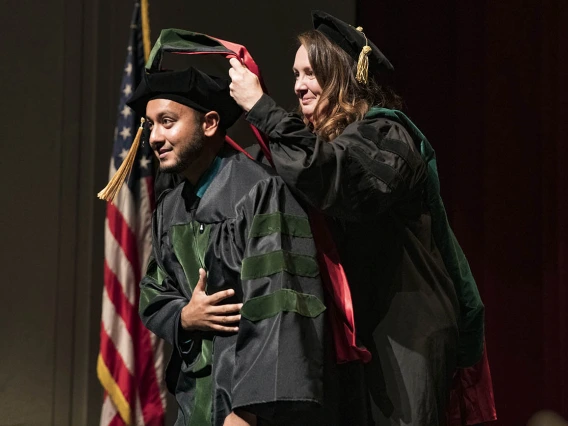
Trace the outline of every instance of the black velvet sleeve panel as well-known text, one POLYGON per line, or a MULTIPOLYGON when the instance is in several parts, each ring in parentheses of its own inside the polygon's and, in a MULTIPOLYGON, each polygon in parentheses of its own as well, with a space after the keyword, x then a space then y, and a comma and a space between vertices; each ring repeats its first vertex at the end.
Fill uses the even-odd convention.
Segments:
POLYGON ((323 292, 317 268, 315 244, 311 235, 293 228, 293 224, 302 221, 308 222, 306 213, 279 177, 271 177, 258 183, 242 201, 238 208, 242 213, 242 221, 246 224, 244 233, 246 241, 243 256, 242 289, 244 306, 236 346, 232 393, 233 408, 244 408, 275 425, 282 414, 281 406, 294 405, 297 415, 323 403, 323 338, 324 314, 310 315, 290 305, 282 305, 277 309, 270 310, 275 305, 262 304, 266 301, 283 301, 279 296, 293 294, 301 299, 310 298, 323 306, 323 292), (290 219, 289 225, 256 227, 260 220, 280 213, 290 219), (266 311, 257 318, 249 319, 245 313, 252 303, 266 311), (317 269, 303 270, 297 259, 312 260, 317 269), (288 254, 280 263, 273 261, 274 255, 284 252, 288 254), (257 269, 247 269, 247 265, 252 260, 257 269))
POLYGON ((271 151, 277 172, 305 201, 329 214, 349 220, 357 220, 374 215, 413 197, 426 178, 426 167, 410 135, 402 125, 385 118, 364 119, 349 125, 342 134, 330 142, 325 142, 310 131, 299 116, 287 113, 276 105, 270 97, 265 94, 247 114, 247 120, 269 136, 271 151))

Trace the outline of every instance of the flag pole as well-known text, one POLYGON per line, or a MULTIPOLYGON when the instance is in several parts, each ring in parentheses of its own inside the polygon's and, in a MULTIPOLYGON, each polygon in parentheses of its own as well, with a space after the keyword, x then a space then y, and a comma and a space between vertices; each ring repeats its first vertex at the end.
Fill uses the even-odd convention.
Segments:
POLYGON ((100 426, 133 425, 164 426, 166 404, 162 376, 163 366, 162 341, 144 327, 138 314, 138 285, 145 272, 145 264, 151 253, 151 244, 148 238, 151 234, 151 219, 154 206, 154 169, 151 165, 153 154, 148 144, 141 144, 137 149, 132 147, 138 119, 126 103, 138 84, 144 72, 144 44, 149 42, 149 33, 147 0, 135 0, 133 7, 128 46, 122 74, 112 155, 110 159, 109 177, 113 176, 126 160, 131 149, 137 155, 131 159, 132 172, 128 184, 123 186, 114 202, 108 202, 105 224, 104 283, 102 303, 99 358, 97 364, 97 373, 105 392, 100 418, 100 426), (144 15, 146 26, 142 21, 144 15))
POLYGON ((141 0, 141 13, 142 29, 142 33, 144 53, 144 58, 145 62, 148 60, 151 49, 150 34, 149 5, 148 0, 141 0))

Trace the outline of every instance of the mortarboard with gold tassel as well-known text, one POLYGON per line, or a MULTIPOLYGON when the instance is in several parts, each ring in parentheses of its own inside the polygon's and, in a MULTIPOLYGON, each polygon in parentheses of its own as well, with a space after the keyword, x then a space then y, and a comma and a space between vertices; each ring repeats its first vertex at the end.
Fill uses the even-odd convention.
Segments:
MULTIPOLYGON (((142 81, 127 104, 140 115, 144 115, 146 103, 153 96, 170 94, 179 95, 176 101, 182 103, 200 111, 209 111, 213 109, 219 112, 223 124, 223 113, 217 109, 223 105, 228 109, 235 110, 229 104, 234 102, 228 94, 228 81, 226 86, 228 99, 222 96, 218 98, 214 109, 212 105, 205 105, 209 96, 205 96, 199 91, 199 87, 212 89, 215 93, 219 88, 209 82, 205 83, 202 77, 199 84, 194 84, 191 88, 185 83, 192 76, 204 75, 215 80, 222 86, 222 79, 212 76, 208 76, 193 68, 181 71, 162 71, 161 66, 164 53, 185 54, 218 54, 228 58, 235 57, 242 61, 248 68, 258 76, 263 86, 259 69, 248 51, 244 46, 212 37, 204 34, 178 29, 163 29, 146 62, 145 71, 142 81), (192 103, 191 99, 196 97, 202 100, 192 103)), ((142 121, 132 145, 120 167, 105 188, 96 195, 103 200, 112 201, 118 193, 131 171, 136 157, 136 153, 144 137, 144 123, 142 121)), ((266 137, 255 128, 251 126, 267 158, 271 158, 267 145, 266 137)), ((239 145, 226 135, 226 142, 234 148, 250 157, 239 145)), ((234 123, 232 111, 229 120, 225 119, 225 124, 234 123)), ((238 106, 239 116, 243 111, 238 106)), ((214 100, 211 96, 209 101, 214 100)))
POLYGON ((375 44, 368 40, 361 27, 354 27, 335 17, 323 11, 312 11, 312 18, 314 29, 320 32, 330 40, 341 48, 357 62, 357 71, 356 78, 360 83, 367 84, 368 82, 369 73, 374 74, 392 72, 394 69, 391 63, 375 44))

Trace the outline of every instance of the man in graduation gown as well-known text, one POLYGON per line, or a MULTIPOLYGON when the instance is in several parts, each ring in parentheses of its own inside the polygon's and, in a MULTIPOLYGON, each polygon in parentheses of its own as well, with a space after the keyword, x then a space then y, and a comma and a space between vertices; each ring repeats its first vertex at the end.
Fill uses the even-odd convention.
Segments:
POLYGON ((176 425, 276 425, 329 424, 322 418, 324 353, 324 305, 315 248, 306 213, 291 194, 283 181, 268 168, 253 161, 224 144, 225 130, 235 122, 242 112, 229 95, 228 82, 192 69, 145 74, 128 105, 149 121, 149 143, 159 160, 161 171, 182 175, 182 182, 161 194, 153 219, 153 252, 145 278, 141 281, 140 315, 146 327, 174 346, 166 373, 167 388, 175 394, 179 407, 176 425), (208 295, 220 294, 216 331, 195 321, 196 300, 204 288, 208 295), (233 311, 241 305, 240 316, 233 311))

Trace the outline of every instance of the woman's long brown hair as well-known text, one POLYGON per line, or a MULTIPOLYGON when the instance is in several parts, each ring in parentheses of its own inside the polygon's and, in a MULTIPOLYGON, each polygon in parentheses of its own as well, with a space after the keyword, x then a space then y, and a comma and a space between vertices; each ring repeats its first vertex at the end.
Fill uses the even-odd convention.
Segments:
POLYGON ((373 105, 394 109, 400 109, 402 103, 400 98, 388 88, 379 86, 372 77, 366 85, 358 82, 355 77, 356 73, 356 62, 342 49, 330 41, 322 33, 312 30, 298 35, 299 42, 306 48, 310 64, 322 91, 312 118, 312 123, 306 122, 314 131, 320 137, 327 141, 331 141, 341 133, 351 123, 362 119, 373 105))

